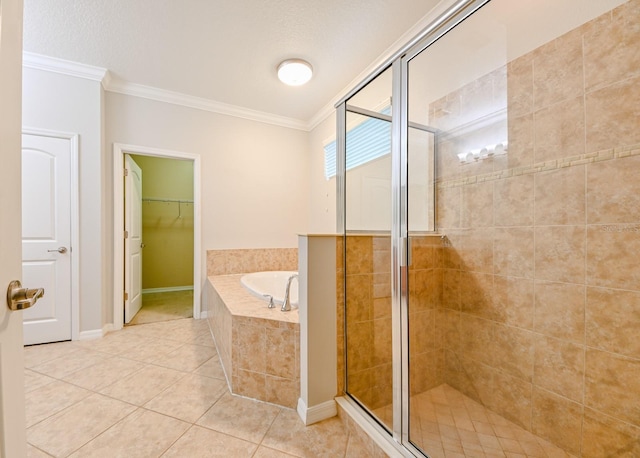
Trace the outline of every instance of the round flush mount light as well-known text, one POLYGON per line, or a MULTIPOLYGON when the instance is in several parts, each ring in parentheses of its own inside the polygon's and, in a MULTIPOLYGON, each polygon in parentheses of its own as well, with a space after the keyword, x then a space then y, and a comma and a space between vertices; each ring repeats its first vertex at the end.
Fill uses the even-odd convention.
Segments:
POLYGON ((278 78, 284 83, 293 86, 299 86, 308 82, 312 76, 312 66, 307 62, 301 59, 290 59, 282 62, 277 68, 278 78))

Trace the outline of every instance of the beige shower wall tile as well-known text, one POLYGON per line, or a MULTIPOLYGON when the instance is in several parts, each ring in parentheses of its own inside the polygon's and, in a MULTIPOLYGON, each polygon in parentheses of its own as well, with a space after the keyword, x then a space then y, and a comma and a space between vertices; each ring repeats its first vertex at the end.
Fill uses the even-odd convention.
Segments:
POLYGON ((640 427, 640 360, 629 358, 615 354, 588 348, 586 360, 585 393, 585 405, 632 424, 640 427))
POLYGON ((460 273, 460 311, 487 319, 498 319, 497 312, 493 303, 493 282, 494 276, 490 274, 464 271, 460 273))
POLYGON ((571 98, 539 110, 535 112, 535 162, 545 162, 565 157, 585 154, 585 116, 584 97, 580 97, 571 98))
POLYGON ((346 318, 349 323, 365 321, 372 319, 373 307, 373 301, 372 297, 373 289, 373 275, 369 274, 363 275, 348 275, 346 278, 346 318))
POLYGON ((348 276, 357 274, 374 273, 373 256, 373 238, 368 236, 347 236, 345 241, 346 247, 346 273, 348 276))
POLYGON ((535 278, 542 280, 559 281, 577 283, 584 283, 585 275, 586 233, 584 226, 549 226, 547 227, 536 227, 535 232, 535 278))
POLYGON ((584 320, 585 306, 585 285, 576 284, 536 281, 535 286, 535 308, 534 329, 538 332, 548 336, 576 343, 583 344, 585 324, 584 320))
POLYGON ((640 225, 632 225, 617 224, 601 226, 588 226, 587 244, 588 248, 587 259, 587 285, 634 290, 640 285, 640 269, 638 269, 638 259, 637 255, 640 251, 640 225))
POLYGON ((590 164, 587 167, 587 224, 607 224, 640 223, 640 180, 638 180, 638 172, 640 168, 640 156, 632 156, 624 158, 590 164))
POLYGON ((535 357, 534 384, 537 386, 577 402, 582 402, 585 359, 585 350, 583 346, 544 336, 541 336, 535 340, 535 357))
POLYGON ((590 346, 635 358, 640 359, 640 341, 638 333, 640 326, 640 292, 587 287, 586 316, 586 343, 590 346))
POLYGON ((630 1, 613 10, 612 14, 601 15, 586 31, 583 38, 584 48, 585 85, 587 91, 592 91, 614 83, 640 74, 640 52, 638 52, 638 44, 640 40, 640 15, 636 1, 630 1))
POLYGON ((438 187, 436 190, 436 227, 441 230, 445 230, 449 228, 456 228, 460 227, 461 221, 461 187, 438 187))
POLYGON ((537 226, 548 225, 579 225, 585 223, 585 166, 574 166, 547 172, 535 173, 535 222, 537 226))
POLYGON ((535 126, 533 113, 528 113, 518 117, 513 116, 510 114, 508 118, 508 152, 505 157, 507 166, 501 168, 514 168, 532 165, 534 161, 534 148, 535 126))
POLYGON ((494 228, 471 228, 466 230, 461 234, 458 251, 463 261, 462 269, 476 272, 493 273, 493 258, 494 228))
POLYGON ((501 324, 493 324, 493 337, 490 346, 485 350, 492 354, 492 366, 504 373, 508 374, 519 379, 531 382, 533 378, 534 360, 534 344, 536 335, 533 332, 501 324))
MULTIPOLYGON (((373 351, 372 360, 372 364, 375 366, 392 362, 392 328, 391 317, 373 320, 373 347, 369 347, 369 351, 373 351)), ((429 333, 428 328, 423 332, 429 333)), ((432 329, 433 327, 433 323, 429 323, 432 329)), ((430 332, 433 339, 433 331, 430 332)))
MULTIPOLYGON (((509 118, 516 117, 531 113, 533 110, 533 53, 529 53, 515 59, 507 64, 507 80, 508 108, 509 118)), ((511 135, 509 139, 511 143, 511 135)))
POLYGON ((459 326, 460 344, 460 354, 465 359, 470 359, 491 366, 493 365, 495 358, 492 352, 494 336, 494 322, 492 321, 472 316, 462 313, 460 316, 459 326))
POLYGON ((493 226, 493 198, 494 192, 493 183, 489 182, 481 183, 464 186, 462 189, 462 227, 472 228, 493 226))
POLYGON ((494 251, 494 272, 499 275, 520 277, 533 278, 534 274, 534 234, 533 227, 508 227, 508 228, 495 228, 494 251))
POLYGON ((461 287, 460 282, 460 276, 461 274, 459 270, 447 269, 443 269, 442 276, 442 307, 454 310, 460 310, 460 291, 461 287))
POLYGON ((494 221, 496 226, 529 226, 533 225, 534 196, 534 179, 533 175, 523 175, 500 180, 494 181, 494 221))
POLYGON ((583 94, 583 63, 581 31, 578 29, 570 32, 536 49, 534 53, 534 106, 536 110, 546 107, 565 100, 577 97, 583 94))
POLYGON ((373 321, 366 321, 357 323, 347 323, 347 340, 346 340, 348 368, 349 372, 356 371, 362 371, 370 368, 372 363, 372 352, 370 351, 373 346, 373 321))
POLYGON ((611 457, 632 458, 640 456, 640 428, 606 415, 601 412, 587 408, 585 408, 583 428, 583 458, 602 458, 611 457))
POLYGON ((494 288, 493 292, 494 300, 494 305, 496 310, 497 320, 506 324, 530 330, 533 329, 534 311, 534 281, 531 279, 512 277, 508 277, 496 275, 494 278, 494 288))
POLYGON ((640 143, 640 129, 638 129, 638 118, 640 118, 640 77, 635 77, 611 85, 586 95, 587 152, 597 151, 640 143))
POLYGON ((581 451, 583 406, 579 404, 540 389, 534 388, 533 399, 532 432, 537 435, 559 446, 564 450, 579 457, 581 451))
POLYGON ((528 430, 531 430, 532 394, 532 386, 530 382, 496 371, 494 371, 492 381, 492 390, 488 399, 484 402, 490 409, 508 419, 528 430))

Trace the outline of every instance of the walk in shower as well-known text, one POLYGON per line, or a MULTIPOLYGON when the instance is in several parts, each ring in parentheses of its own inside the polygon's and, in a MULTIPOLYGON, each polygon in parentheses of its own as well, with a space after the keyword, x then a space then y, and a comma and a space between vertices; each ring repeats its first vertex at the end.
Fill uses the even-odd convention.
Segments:
POLYGON ((352 91, 337 106, 338 225, 344 236, 344 391, 352 403, 407 456, 525 456, 640 457, 640 268, 637 263, 640 241, 640 0, 487 0, 460 1, 438 17, 427 30, 352 91))

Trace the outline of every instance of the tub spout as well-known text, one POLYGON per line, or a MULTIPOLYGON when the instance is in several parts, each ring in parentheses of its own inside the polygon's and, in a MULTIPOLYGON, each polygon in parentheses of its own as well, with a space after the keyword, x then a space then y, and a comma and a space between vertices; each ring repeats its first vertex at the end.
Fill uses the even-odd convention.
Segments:
POLYGON ((283 302, 281 309, 281 311, 290 311, 291 309, 290 296, 290 289, 291 283, 293 280, 298 278, 298 274, 296 273, 297 274, 293 274, 288 278, 283 302))

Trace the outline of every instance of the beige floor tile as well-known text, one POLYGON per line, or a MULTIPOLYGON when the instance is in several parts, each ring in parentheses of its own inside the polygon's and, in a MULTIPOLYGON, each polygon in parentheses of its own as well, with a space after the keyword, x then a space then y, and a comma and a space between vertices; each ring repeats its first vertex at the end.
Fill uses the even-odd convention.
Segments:
POLYGON ((80 349, 75 343, 69 342, 60 342, 43 345, 37 345, 27 346, 24 348, 25 368, 32 368, 38 365, 75 352, 80 349))
POLYGON ((55 379, 51 377, 35 372, 29 369, 25 369, 24 373, 25 381, 25 393, 29 393, 48 384, 53 382, 55 379))
POLYGON ((295 457, 295 455, 291 455, 280 451, 263 446, 259 446, 257 450, 253 457, 254 458, 288 458, 295 457))
POLYGON ((168 354, 153 361, 154 364, 169 368, 186 372, 190 372, 195 370, 212 357, 217 355, 215 348, 189 344, 185 344, 168 354))
POLYGON ((165 339, 153 338, 145 338, 145 342, 143 345, 133 346, 127 346, 127 351, 122 353, 121 356, 132 360, 149 363, 159 359, 166 358, 167 355, 176 350, 184 344, 179 342, 165 339))
POLYGON ((275 406, 225 393, 197 422, 197 424, 226 434, 259 444, 281 409, 275 406))
POLYGON ((139 406, 143 405, 157 395, 186 375, 185 373, 162 367, 151 365, 146 365, 141 369, 110 385, 100 391, 102 394, 139 406))
POLYGON ((174 443, 191 425, 176 419, 140 408, 110 428, 95 439, 88 443, 70 456, 79 458, 95 457, 113 458, 117 457, 128 458, 138 458, 158 457, 174 443))
POLYGON ((349 436, 346 450, 345 457, 352 458, 369 458, 372 456, 371 452, 356 436, 351 434, 349 436))
POLYGON ((31 368, 34 371, 56 378, 60 379, 72 373, 95 364, 110 357, 106 354, 80 348, 75 351, 64 355, 52 360, 47 361, 31 368))
POLYGON ((131 321, 129 325, 136 325, 155 322, 188 318, 193 316, 193 290, 187 291, 177 291, 158 293, 143 293, 142 298, 142 306, 140 310, 131 321))
POLYGON ((29 458, 49 458, 52 456, 48 454, 29 444, 27 444, 27 453, 26 457, 29 458))
POLYGON ((252 443, 201 427, 194 425, 163 455, 163 458, 182 458, 186 457, 193 458, 227 458, 231 457, 235 458, 252 457, 258 445, 252 443))
POLYGON ((347 432, 343 429, 341 421, 336 417, 308 426, 303 424, 295 411, 283 409, 278 415, 263 440, 262 445, 297 456, 318 458, 323 457, 330 458, 344 456, 346 450, 348 437, 347 432))
POLYGON ((105 353, 112 355, 120 355, 126 353, 127 350, 134 347, 144 346, 148 338, 141 335, 127 334, 120 332, 113 332, 106 334, 103 338, 89 340, 79 341, 75 343, 78 347, 94 351, 105 353))
POLYGON ((193 374, 186 376, 146 403, 144 407, 179 419, 193 423, 205 413, 227 390, 227 386, 225 382, 220 380, 193 374))
POLYGON ((131 405, 97 394, 91 396, 27 429, 27 439, 29 443, 54 456, 66 456, 97 436, 114 424, 134 411, 135 407, 131 405))
POLYGON ((141 367, 141 363, 118 357, 110 357, 99 361, 93 365, 72 373, 64 377, 63 380, 81 387, 95 391, 108 386, 116 382, 120 379, 134 372, 141 367))
POLYGON ((195 370, 193 373, 217 379, 226 380, 224 370, 218 356, 214 356, 195 370))
POLYGON ((84 389, 62 381, 55 380, 44 386, 29 393, 25 400, 26 426, 29 427, 59 412, 92 394, 90 391, 84 389))

